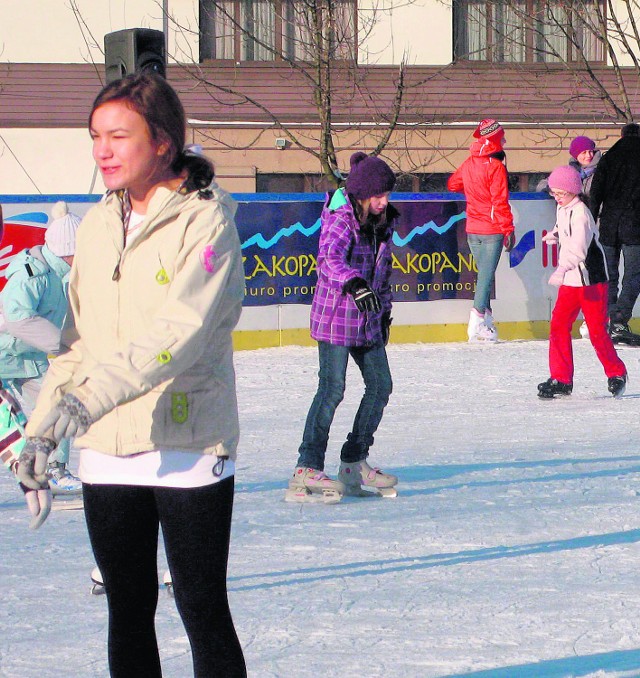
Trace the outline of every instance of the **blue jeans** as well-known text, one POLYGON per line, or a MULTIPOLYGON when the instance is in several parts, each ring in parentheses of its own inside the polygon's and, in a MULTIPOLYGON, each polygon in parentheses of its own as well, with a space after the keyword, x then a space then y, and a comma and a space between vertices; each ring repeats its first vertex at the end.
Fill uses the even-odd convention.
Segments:
POLYGON ((470 249, 475 261, 478 272, 473 306, 479 313, 483 314, 487 308, 491 308, 490 299, 491 291, 495 278, 495 274, 503 247, 503 234, 484 235, 474 234, 467 234, 467 238, 470 249))
POLYGON ((609 277, 609 286, 608 307, 610 322, 628 323, 632 316, 634 306, 640 293, 640 245, 630 245, 608 246, 603 245, 609 277), (621 253, 624 261, 624 271, 621 288, 619 291, 619 266, 621 253))
POLYGON ((343 347, 319 341, 319 385, 307 417, 297 465, 324 471, 325 455, 329 437, 329 432, 337 407, 344 397, 346 373, 349 356, 353 358, 363 377, 365 390, 350 433, 341 450, 340 460, 349 464, 366 458, 392 390, 392 381, 385 348, 382 344, 371 347, 343 347))

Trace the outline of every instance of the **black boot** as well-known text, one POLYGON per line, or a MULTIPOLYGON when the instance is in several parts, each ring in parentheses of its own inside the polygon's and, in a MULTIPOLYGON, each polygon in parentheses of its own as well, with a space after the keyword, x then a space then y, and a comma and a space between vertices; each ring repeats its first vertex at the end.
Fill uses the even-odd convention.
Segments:
POLYGON ((611 322, 609 329, 609 333, 614 344, 625 344, 633 346, 640 346, 640 335, 634 334, 630 329, 628 323, 620 322, 611 322))
POLYGON ((622 396, 626 388, 627 379, 627 375, 626 375, 612 377, 608 378, 608 391, 612 394, 614 398, 618 398, 622 396))
POLYGON ((545 399, 550 399, 557 395, 571 395, 573 386, 571 383, 564 383, 552 378, 550 378, 545 382, 538 384, 538 397, 545 399))

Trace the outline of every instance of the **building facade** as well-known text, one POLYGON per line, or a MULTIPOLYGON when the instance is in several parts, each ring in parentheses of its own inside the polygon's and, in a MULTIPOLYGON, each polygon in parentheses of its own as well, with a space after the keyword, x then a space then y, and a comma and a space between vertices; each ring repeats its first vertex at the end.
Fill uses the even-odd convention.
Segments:
POLYGON ((381 153, 400 174, 399 190, 431 192, 443 191, 445 178, 466 156, 473 129, 482 118, 495 117, 505 125, 512 190, 531 190, 543 174, 568 159, 568 144, 577 134, 588 134, 605 150, 619 137, 619 129, 640 107, 632 58, 636 52, 613 5, 601 1, 465 0, 319 0, 312 20, 291 0, 107 0, 97 3, 92 0, 9 0, 0 28, 0 193, 101 193, 103 188, 93 165, 86 123, 92 101, 104 82, 104 35, 118 30, 139 27, 163 30, 167 39, 168 79, 179 91, 188 113, 190 141, 201 144, 214 162, 221 185, 234 192, 274 192, 321 191, 328 185, 327 166, 337 173, 346 171, 352 150, 381 153))

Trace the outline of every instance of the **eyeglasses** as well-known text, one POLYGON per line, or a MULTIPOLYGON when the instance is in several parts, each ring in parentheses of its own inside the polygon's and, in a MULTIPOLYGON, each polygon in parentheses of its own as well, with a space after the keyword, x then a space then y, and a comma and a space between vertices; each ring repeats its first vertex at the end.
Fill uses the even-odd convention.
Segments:
POLYGON ((559 198, 561 199, 569 195, 570 194, 566 191, 558 190, 549 190, 550 194, 555 198, 559 198))

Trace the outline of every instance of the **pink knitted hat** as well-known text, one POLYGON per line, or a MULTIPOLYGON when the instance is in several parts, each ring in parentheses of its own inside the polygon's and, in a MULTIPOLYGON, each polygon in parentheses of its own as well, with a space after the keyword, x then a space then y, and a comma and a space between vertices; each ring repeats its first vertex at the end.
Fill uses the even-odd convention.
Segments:
POLYGON ((553 170, 548 179, 548 185, 550 189, 555 189, 565 191, 577 195, 581 193, 583 189, 579 172, 571 166, 560 166, 553 170))

